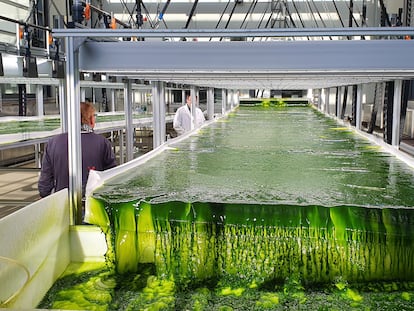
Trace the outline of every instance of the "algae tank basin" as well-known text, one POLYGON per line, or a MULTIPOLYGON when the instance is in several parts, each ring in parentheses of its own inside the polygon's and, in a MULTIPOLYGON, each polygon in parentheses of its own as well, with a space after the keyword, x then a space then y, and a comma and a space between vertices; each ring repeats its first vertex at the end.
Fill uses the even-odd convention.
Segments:
POLYGON ((239 107, 236 112, 203 128, 197 133, 180 140, 172 141, 164 151, 138 165, 107 178, 102 173, 103 185, 95 189, 87 201, 86 220, 101 227, 106 236, 108 248, 104 263, 69 264, 65 273, 48 292, 38 307, 52 309, 121 310, 349 310, 412 310, 414 295, 414 223, 413 169, 407 164, 310 107, 239 107))

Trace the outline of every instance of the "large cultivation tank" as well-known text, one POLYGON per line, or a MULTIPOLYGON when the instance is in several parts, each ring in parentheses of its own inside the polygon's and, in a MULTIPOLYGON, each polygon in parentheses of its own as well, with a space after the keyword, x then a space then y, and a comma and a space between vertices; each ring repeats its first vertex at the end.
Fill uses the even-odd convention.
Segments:
POLYGON ((64 276, 58 280, 40 304, 40 308, 115 310, 237 310, 330 309, 385 310, 410 308, 414 295, 414 220, 413 171, 409 165, 309 107, 271 107, 241 107, 234 113, 203 128, 197 134, 171 141, 161 152, 157 151, 147 157, 103 173, 94 172, 89 182, 90 195, 87 200, 86 221, 101 227, 107 240, 106 264, 86 271, 83 265, 77 273, 72 272, 76 265, 70 264, 64 276))

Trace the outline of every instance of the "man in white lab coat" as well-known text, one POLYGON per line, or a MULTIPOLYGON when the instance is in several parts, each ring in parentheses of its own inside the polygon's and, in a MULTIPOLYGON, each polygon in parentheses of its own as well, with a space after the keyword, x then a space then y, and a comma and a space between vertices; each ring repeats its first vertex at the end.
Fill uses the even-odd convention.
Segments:
POLYGON ((200 108, 194 105, 192 108, 192 104, 191 95, 186 96, 186 104, 177 109, 173 122, 173 127, 179 136, 180 135, 192 129, 193 116, 190 109, 195 109, 195 117, 194 128, 198 128, 204 123, 205 119, 204 115, 200 108))

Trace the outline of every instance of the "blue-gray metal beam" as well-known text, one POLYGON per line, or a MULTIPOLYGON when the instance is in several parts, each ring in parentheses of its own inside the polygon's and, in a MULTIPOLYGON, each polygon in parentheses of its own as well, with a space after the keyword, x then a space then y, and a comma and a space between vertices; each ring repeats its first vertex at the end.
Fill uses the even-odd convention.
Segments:
POLYGON ((81 142, 80 119, 80 88, 79 81, 78 58, 77 52, 74 45, 74 38, 69 36, 66 40, 66 79, 68 111, 68 143, 69 177, 69 205, 71 209, 70 218, 72 224, 80 224, 82 220, 82 171, 81 142))
POLYGON ((133 159, 133 144, 134 146, 133 139, 133 131, 134 129, 132 121, 132 84, 131 80, 128 79, 125 83, 124 88, 124 108, 126 123, 125 133, 126 137, 126 160, 127 162, 133 159))
POLYGON ((414 77, 414 63, 411 58, 414 53, 414 40, 373 40, 343 41, 305 41, 255 42, 147 42, 143 41, 129 42, 86 42, 80 48, 80 71, 103 72, 122 75, 137 76, 145 79, 171 81, 178 79, 192 80, 200 86, 213 86, 224 88, 219 81, 224 80, 243 90, 242 80, 267 86, 273 80, 275 85, 288 78, 293 79, 292 83, 303 83, 301 85, 326 87, 382 81, 386 78, 394 79, 403 77, 409 79, 414 77), (314 79, 309 79, 309 75, 318 76, 314 79))
POLYGON ((60 28, 52 30, 53 37, 65 37, 69 36, 80 37, 134 37, 157 38, 171 38, 194 37, 199 38, 222 37, 307 37, 336 36, 340 37, 355 36, 410 36, 414 35, 414 27, 362 27, 358 28, 352 27, 342 27, 340 28, 282 28, 250 29, 99 29, 95 28, 75 29, 69 29, 60 28))
POLYGON ((400 140, 400 125, 401 115, 402 93, 402 80, 396 80, 394 84, 394 88, 393 109, 393 113, 392 134, 392 140, 391 145, 396 147, 399 146, 400 140))
POLYGON ((268 73, 285 71, 312 72, 343 71, 347 72, 382 71, 414 71, 414 64, 411 59, 414 54, 414 40, 370 40, 348 41, 292 41, 270 42, 144 42, 140 41, 104 42, 85 42, 80 48, 80 70, 89 71, 112 72, 129 72, 140 73, 140 70, 147 71, 207 71, 211 72, 229 70, 264 72, 268 73))

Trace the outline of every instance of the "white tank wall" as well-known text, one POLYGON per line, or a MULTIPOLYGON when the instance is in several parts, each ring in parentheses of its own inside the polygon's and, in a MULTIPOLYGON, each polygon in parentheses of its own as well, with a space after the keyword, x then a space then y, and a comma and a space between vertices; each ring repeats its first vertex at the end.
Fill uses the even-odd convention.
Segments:
POLYGON ((50 287, 66 268, 70 261, 69 224, 69 214, 67 190, 63 190, 29 205, 12 214, 0 219, 0 300, 0 307, 15 308, 35 308, 50 287), (11 296, 16 296, 10 301, 11 296))

